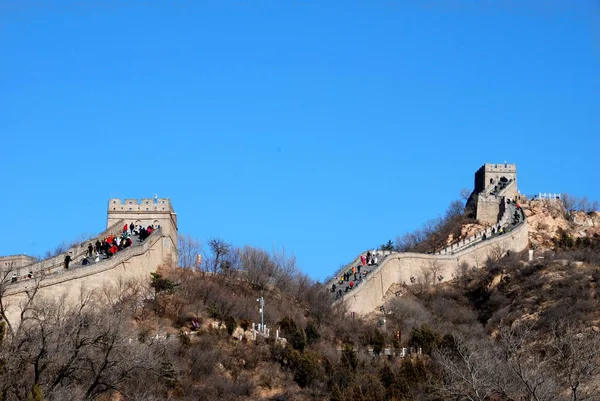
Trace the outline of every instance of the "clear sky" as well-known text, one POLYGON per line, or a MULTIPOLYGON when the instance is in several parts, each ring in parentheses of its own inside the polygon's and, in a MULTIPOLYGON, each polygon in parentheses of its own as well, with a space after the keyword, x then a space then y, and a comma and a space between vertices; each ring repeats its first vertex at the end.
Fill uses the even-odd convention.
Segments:
POLYGON ((270 249, 283 247, 296 254, 299 267, 315 279, 323 279, 363 250, 377 246, 441 214, 464 186, 472 189, 474 172, 484 163, 516 162, 521 193, 564 192, 600 200, 598 181, 600 133, 600 2, 595 0, 424 0, 416 2, 397 0, 230 0, 206 1, 176 0, 0 0, 0 206, 3 212, 0 255, 23 253, 36 255, 85 233, 97 233, 105 228, 107 202, 110 197, 169 197, 178 213, 180 232, 199 238, 221 237, 237 245, 248 244, 270 249))

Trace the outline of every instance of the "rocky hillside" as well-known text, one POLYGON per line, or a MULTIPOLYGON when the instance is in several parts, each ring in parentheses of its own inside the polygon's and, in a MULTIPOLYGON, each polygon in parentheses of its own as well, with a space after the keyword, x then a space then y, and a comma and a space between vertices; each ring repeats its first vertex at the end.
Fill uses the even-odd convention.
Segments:
MULTIPOLYGON (((563 232, 575 239, 580 238, 590 238, 596 235, 600 235, 600 212, 567 211, 562 200, 526 200, 519 202, 526 215, 531 246, 543 250, 554 249, 556 238, 563 232)), ((461 225, 460 229, 447 236, 445 243, 449 244, 469 237, 484 230, 487 226, 476 222, 466 222, 461 225)))
POLYGON ((563 202, 556 200, 533 200, 520 203, 526 215, 528 224, 531 245, 543 249, 552 249, 555 244, 554 240, 562 231, 574 238, 592 237, 596 234, 600 234, 600 212, 594 212, 586 213, 582 211, 566 212, 563 202))

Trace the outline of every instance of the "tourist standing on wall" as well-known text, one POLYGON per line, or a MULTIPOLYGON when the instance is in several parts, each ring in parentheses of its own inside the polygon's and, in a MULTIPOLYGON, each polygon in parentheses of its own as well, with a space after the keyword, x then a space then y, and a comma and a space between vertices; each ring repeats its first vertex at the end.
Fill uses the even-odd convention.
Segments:
POLYGON ((72 260, 70 255, 68 254, 67 253, 64 259, 64 265, 65 269, 67 269, 69 268, 69 264, 71 261, 72 260))

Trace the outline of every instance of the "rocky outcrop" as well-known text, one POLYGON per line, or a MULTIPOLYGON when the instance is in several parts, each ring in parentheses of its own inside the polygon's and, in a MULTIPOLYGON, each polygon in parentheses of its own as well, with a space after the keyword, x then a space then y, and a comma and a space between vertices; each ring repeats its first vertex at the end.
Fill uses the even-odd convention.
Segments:
POLYGON ((565 231, 574 238, 578 238, 600 234, 600 212, 595 212, 589 213, 579 212, 567 213, 564 208, 563 203, 559 200, 549 199, 551 200, 534 200, 522 202, 522 207, 526 215, 529 228, 529 232, 530 242, 535 246, 542 249, 552 249, 554 246, 554 239, 557 237, 560 230, 565 231))

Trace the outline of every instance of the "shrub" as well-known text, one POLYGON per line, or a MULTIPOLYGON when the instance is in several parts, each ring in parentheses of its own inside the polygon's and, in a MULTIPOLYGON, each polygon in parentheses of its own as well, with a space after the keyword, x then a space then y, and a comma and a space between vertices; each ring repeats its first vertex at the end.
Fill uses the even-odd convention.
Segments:
POLYGON ((281 328, 282 334, 287 340, 290 345, 296 350, 303 350, 307 343, 305 332, 299 327, 297 325, 294 320, 286 316, 278 323, 281 328))
POLYGON ((227 316, 225 319, 225 323, 227 332, 229 335, 232 335, 235 330, 237 326, 235 319, 231 316, 227 316))
POLYGON ((308 321, 305 331, 306 335, 307 344, 310 345, 314 343, 319 340, 320 336, 317 325, 312 321, 308 321))
POLYGON ((414 328, 410 335, 409 345, 418 348, 422 348, 423 353, 430 354, 439 344, 441 340, 440 335, 424 323, 420 328, 414 328))
POLYGON ((295 359, 294 362, 294 381, 296 381, 300 387, 305 387, 315 380, 318 377, 322 374, 322 369, 317 355, 310 352, 302 352, 304 353, 294 352, 295 359))
POLYGON ((246 331, 250 328, 251 322, 246 318, 245 318, 240 321, 240 327, 245 331, 246 331))

